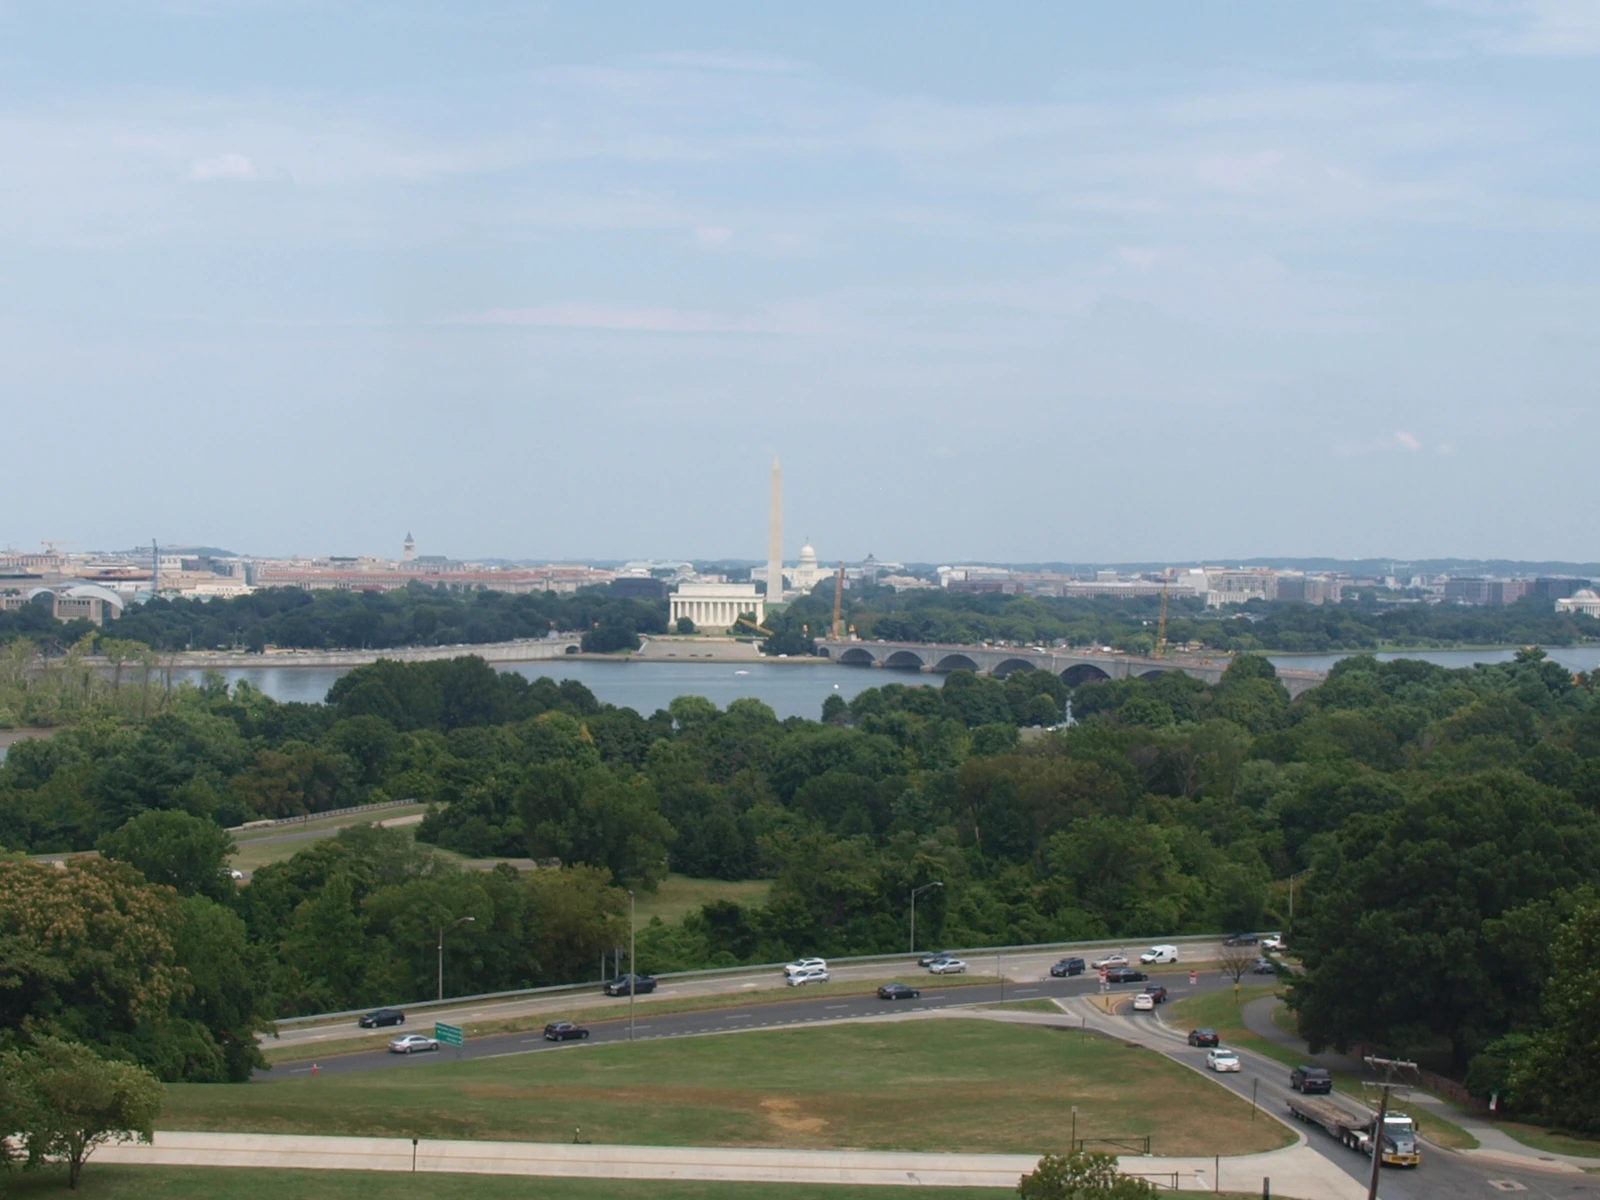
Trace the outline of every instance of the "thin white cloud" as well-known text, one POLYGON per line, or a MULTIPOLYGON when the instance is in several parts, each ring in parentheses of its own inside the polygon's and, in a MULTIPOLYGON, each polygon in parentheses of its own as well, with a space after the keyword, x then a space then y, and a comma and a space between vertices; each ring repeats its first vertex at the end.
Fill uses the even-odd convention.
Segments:
POLYGON ((715 248, 728 245, 733 239, 734 235, 732 230, 723 226, 700 226, 694 230, 694 240, 698 245, 715 248))
POLYGON ((793 334, 819 332, 815 324, 796 318, 769 314, 755 317, 740 317, 701 310, 564 303, 553 305, 519 309, 499 308, 450 318, 449 324, 680 334, 793 334))
POLYGON ((1394 445, 1407 452, 1415 453, 1421 449, 1422 443, 1417 437, 1410 433, 1403 431, 1396 431, 1393 437, 1394 445))
POLYGON ((191 180, 202 182, 225 180, 252 180, 261 178, 261 173, 251 158, 243 154, 228 153, 197 160, 190 165, 189 176, 191 180))

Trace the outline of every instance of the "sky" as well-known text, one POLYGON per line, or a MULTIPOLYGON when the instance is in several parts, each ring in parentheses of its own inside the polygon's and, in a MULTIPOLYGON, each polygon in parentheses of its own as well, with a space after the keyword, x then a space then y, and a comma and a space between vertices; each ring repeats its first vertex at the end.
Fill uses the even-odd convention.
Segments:
POLYGON ((787 556, 808 536, 825 561, 1223 561, 1254 556, 1600 558, 1594 502, 1600 366, 1600 3, 1584 0, 1063 3, 536 3, 291 0, 0 0, 0 545, 115 549, 155 539, 261 554, 397 554, 408 530, 423 554, 506 558, 765 557, 767 470, 784 461, 787 556))

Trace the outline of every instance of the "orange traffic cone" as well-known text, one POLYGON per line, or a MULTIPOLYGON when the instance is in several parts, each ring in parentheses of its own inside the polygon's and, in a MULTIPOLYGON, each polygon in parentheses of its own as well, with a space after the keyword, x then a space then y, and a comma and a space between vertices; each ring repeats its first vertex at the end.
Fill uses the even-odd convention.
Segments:
POLYGON ((311 1073, 315 1076, 319 1073, 318 1065, 314 1062, 311 1073))

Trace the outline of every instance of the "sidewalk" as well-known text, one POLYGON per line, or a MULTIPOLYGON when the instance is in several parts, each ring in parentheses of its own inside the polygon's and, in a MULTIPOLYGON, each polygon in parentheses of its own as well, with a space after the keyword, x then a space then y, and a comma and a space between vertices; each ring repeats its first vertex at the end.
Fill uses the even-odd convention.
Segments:
MULTIPOLYGON (((1600 1168, 1600 1158, 1567 1155, 1541 1151, 1515 1139, 1480 1114, 1466 1111, 1419 1088, 1405 1102, 1432 1111, 1459 1126, 1478 1141, 1479 1149, 1456 1151, 1464 1156, 1533 1169, 1573 1172, 1589 1168, 1600 1168)), ((1306 1054, 1309 1061, 1362 1078, 1377 1078, 1364 1063, 1336 1053, 1310 1054, 1303 1040, 1282 1030, 1272 1021, 1272 1012, 1282 1001, 1275 997, 1262 997, 1245 1005, 1242 1015, 1246 1028, 1265 1039, 1306 1054)))
MULTIPOLYGON (((980 1187, 1014 1190, 1021 1175, 1033 1171, 1038 1158, 1023 1155, 673 1147, 427 1140, 414 1144, 408 1139, 179 1132, 160 1131, 151 1145, 105 1146, 95 1152, 93 1161, 145 1165, 315 1169, 654 1180, 980 1187)), ((1255 1192, 1268 1177, 1274 1194, 1296 1200, 1360 1200, 1365 1191, 1304 1146, 1220 1160, 1222 1190, 1255 1192)), ((1119 1160, 1120 1169, 1170 1188, 1174 1179, 1184 1191, 1213 1191, 1217 1186, 1213 1159, 1125 1156, 1119 1160)))

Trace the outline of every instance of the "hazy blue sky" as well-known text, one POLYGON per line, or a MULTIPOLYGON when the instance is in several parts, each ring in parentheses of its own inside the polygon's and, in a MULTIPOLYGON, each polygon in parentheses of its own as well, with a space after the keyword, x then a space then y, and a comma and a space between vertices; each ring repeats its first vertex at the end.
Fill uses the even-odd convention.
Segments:
POLYGON ((0 3, 0 544, 208 542, 255 552, 395 552, 409 528, 426 554, 546 556, 765 556, 765 473, 775 452, 786 464, 789 557, 808 533, 824 558, 1076 560, 1314 555, 1597 557, 1596 434, 1600 394, 1600 4, 1593 0, 1154 3, 538 4, 207 0, 0 3))

